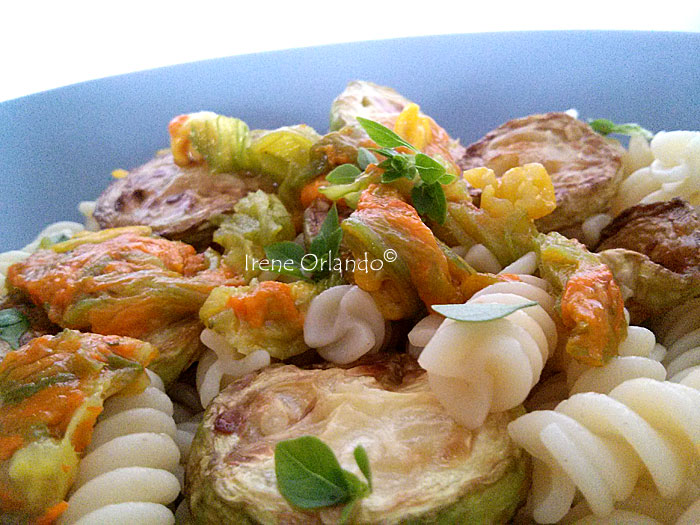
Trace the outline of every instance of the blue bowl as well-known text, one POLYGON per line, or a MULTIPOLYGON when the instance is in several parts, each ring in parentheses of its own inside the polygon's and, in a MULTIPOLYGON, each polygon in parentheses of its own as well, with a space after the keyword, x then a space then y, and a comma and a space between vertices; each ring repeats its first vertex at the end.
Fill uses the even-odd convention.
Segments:
POLYGON ((40 93, 0 104, 0 220, 0 251, 21 247, 32 239, 44 225, 57 220, 81 220, 75 208, 79 201, 95 199, 109 183, 112 169, 136 167, 168 144, 167 123, 177 114, 206 109, 241 118, 257 129, 304 122, 322 132, 327 129, 330 103, 351 79, 363 79, 390 86, 422 105, 423 109, 466 145, 506 120, 534 113, 577 108, 583 118, 604 117, 623 122, 635 121, 652 130, 700 128, 700 66, 700 33, 569 31, 476 34, 400 39, 281 51, 211 60, 107 78, 40 93))

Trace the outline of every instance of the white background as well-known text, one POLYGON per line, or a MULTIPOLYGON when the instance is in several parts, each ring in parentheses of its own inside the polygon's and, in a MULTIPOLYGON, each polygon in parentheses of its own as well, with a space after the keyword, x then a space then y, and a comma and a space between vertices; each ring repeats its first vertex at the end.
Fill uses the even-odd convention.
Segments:
POLYGON ((620 2, 615 0, 578 2, 563 0, 554 2, 518 1, 441 0, 389 2, 379 0, 311 1, 230 0, 226 1, 157 2, 124 0, 112 2, 66 0, 53 2, 23 1, 14 0, 3 8, 0 32, 0 101, 86 80, 156 67, 217 57, 271 50, 343 42, 436 34, 521 30, 596 29, 700 31, 700 2, 689 0, 620 2))

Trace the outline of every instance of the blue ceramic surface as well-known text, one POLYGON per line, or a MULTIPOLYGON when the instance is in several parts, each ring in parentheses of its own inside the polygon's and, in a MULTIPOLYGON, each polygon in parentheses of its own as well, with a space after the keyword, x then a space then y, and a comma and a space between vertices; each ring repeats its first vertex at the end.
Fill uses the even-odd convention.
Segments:
POLYGON ((393 87, 416 102, 450 132, 467 144, 508 119, 539 112, 577 108, 583 118, 606 117, 616 121, 635 121, 651 129, 700 129, 700 34, 629 32, 526 32, 427 37, 337 45, 217 59, 108 78, 49 91, 0 104, 0 251, 23 246, 47 223, 58 220, 80 220, 75 207, 80 200, 95 199, 109 182, 111 169, 132 168, 148 160, 157 149, 168 146, 167 124, 174 115, 205 109, 245 119, 253 128, 268 128, 303 122, 325 132, 330 103, 351 79, 364 79, 393 87))

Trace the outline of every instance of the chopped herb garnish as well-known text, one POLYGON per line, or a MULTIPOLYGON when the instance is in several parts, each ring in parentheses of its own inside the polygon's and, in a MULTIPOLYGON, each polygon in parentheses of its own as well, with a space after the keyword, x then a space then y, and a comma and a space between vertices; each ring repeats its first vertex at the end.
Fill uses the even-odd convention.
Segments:
POLYGON ((537 305, 537 301, 528 301, 523 303, 513 304, 483 303, 474 303, 433 305, 432 309, 438 313, 448 318, 459 321, 468 322, 484 322, 502 318, 520 309, 537 305))
POLYGON ((357 177, 361 174, 361 170, 353 164, 342 164, 334 169, 326 176, 326 180, 334 184, 349 184, 354 182, 357 177))
POLYGON ((15 308, 0 310, 0 339, 6 341, 12 349, 18 349, 21 336, 31 327, 30 323, 27 317, 15 308))
POLYGON ((357 163, 361 170, 365 170, 370 164, 377 164, 378 160, 376 156, 372 152, 366 148, 360 147, 358 150, 357 163))
POLYGON ((356 446, 354 456, 360 470, 368 482, 362 481, 354 474, 342 468, 330 447, 314 436, 304 436, 299 438, 279 442, 275 448, 274 459, 278 490, 290 504, 302 509, 316 509, 341 504, 347 504, 341 516, 341 524, 348 520, 357 502, 372 493, 372 481, 367 454, 362 446, 356 446))
POLYGON ((317 281, 328 276, 334 267, 333 261, 337 258, 342 238, 342 231, 340 227, 337 209, 334 203, 329 211, 317 235, 310 244, 309 252, 305 253, 304 248, 298 244, 288 241, 273 244, 265 247, 266 256, 270 264, 270 270, 280 274, 317 281))
MULTIPOLYGON (((457 178, 454 174, 448 172, 445 166, 437 160, 421 152, 393 131, 377 122, 359 117, 358 121, 378 147, 370 150, 362 148, 358 151, 358 165, 364 170, 370 164, 379 162, 373 153, 383 156, 385 160, 376 165, 383 170, 379 182, 387 184, 404 178, 413 181, 412 200, 418 213, 441 224, 446 220, 446 199, 442 185, 449 184, 457 178), (408 149, 408 152, 396 150, 398 148, 408 149)), ((349 164, 339 166, 326 176, 326 180, 339 186, 324 187, 320 191, 333 201, 343 197, 351 207, 357 200, 354 196, 367 187, 370 181, 366 179, 360 188, 361 174, 356 166, 349 164)))
POLYGON ((379 146, 382 148, 392 148, 405 147, 417 153, 418 151, 416 148, 393 131, 379 123, 375 121, 360 117, 357 117, 357 120, 371 139, 379 146))
POLYGON ((618 134, 631 136, 634 135, 640 135, 650 141, 653 137, 653 133, 646 129, 635 123, 616 124, 608 119, 596 119, 589 121, 589 124, 593 130, 602 135, 606 136, 609 134, 618 134))

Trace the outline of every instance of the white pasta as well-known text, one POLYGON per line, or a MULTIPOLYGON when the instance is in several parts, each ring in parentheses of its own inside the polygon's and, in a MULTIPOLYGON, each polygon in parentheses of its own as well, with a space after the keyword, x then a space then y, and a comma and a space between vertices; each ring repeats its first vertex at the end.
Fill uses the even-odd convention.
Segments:
POLYGON ((413 357, 418 358, 422 350, 426 346, 437 330, 444 319, 441 315, 433 313, 420 320, 408 334, 408 339, 407 350, 413 357))
POLYGON ((630 497, 623 501, 615 504, 615 510, 610 514, 604 517, 592 515, 585 502, 581 502, 574 506, 560 523, 564 525, 582 525, 603 523, 608 524, 624 523, 629 525, 644 524, 649 524, 687 525, 700 523, 700 499, 687 498, 683 497, 671 500, 662 498, 652 490, 637 486, 630 497))
POLYGON ((223 337, 212 330, 204 329, 199 337, 202 343, 209 348, 201 357, 198 364, 196 376, 196 383, 202 407, 206 407, 222 389, 234 379, 270 365, 270 354, 264 350, 258 350, 246 356, 236 351, 223 337))
POLYGON ((666 378, 666 370, 656 357, 663 353, 663 347, 657 345, 653 332, 645 328, 637 326, 629 326, 627 338, 619 345, 618 354, 602 367, 591 367, 572 360, 567 367, 567 379, 570 389, 570 394, 586 392, 608 393, 618 385, 630 379, 645 377, 662 381, 666 378))
POLYGON ((535 252, 529 252, 509 265, 503 268, 499 273, 504 274, 516 274, 522 276, 534 274, 537 269, 537 256, 535 252))
POLYGON ((669 381, 679 382, 693 375, 697 377, 700 373, 700 298, 696 298, 670 311, 661 322, 657 331, 663 343, 667 349, 666 355, 662 361, 667 370, 669 381))
POLYGON ((672 131, 657 133, 652 140, 650 146, 654 159, 648 166, 639 168, 623 181, 612 204, 611 213, 615 216, 625 209, 640 203, 649 203, 668 200, 675 197, 680 197, 694 205, 700 204, 700 131, 672 131))
POLYGON ((611 223, 614 217, 606 213, 601 213, 589 217, 581 224, 582 237, 581 241, 589 248, 595 247, 598 243, 603 229, 611 223))
POLYGON ((620 384, 608 394, 590 393, 577 394, 559 404, 555 410, 535 411, 520 417, 509 425, 510 436, 533 456, 533 483, 531 495, 534 519, 540 523, 553 523, 563 518, 569 510, 577 489, 581 492, 592 512, 597 516, 608 516, 613 512, 615 503, 627 499, 642 475, 648 475, 662 498, 677 498, 691 481, 689 477, 700 457, 700 392, 685 385, 639 377, 620 384))
MULTIPOLYGON (((106 400, 103 411, 93 431, 92 441, 86 450, 86 456, 81 460, 66 512, 60 518, 59 524, 145 523, 157 525, 174 523, 174 516, 166 506, 177 498, 182 485, 175 474, 181 469, 179 462, 182 454, 175 441, 177 430, 173 417, 173 404, 162 391, 162 383, 154 379, 153 384, 137 395, 117 395, 106 400)), ((149 376, 158 377, 149 371, 149 376)))
POLYGON ((555 321, 554 300, 542 287, 541 280, 530 276, 530 282, 503 282, 488 286, 473 296, 468 302, 515 304, 530 300, 538 301, 538 305, 519 310, 502 319, 476 323, 468 323, 445 319, 420 355, 419 364, 428 371, 428 379, 433 391, 446 409, 455 419, 468 428, 475 428, 481 425, 488 414, 509 409, 521 404, 538 381, 545 363, 557 345, 557 329, 555 321))
POLYGON ((85 218, 85 229, 89 231, 96 231, 100 229, 99 225, 94 218, 94 213, 96 206, 96 201, 81 201, 78 206, 78 210, 85 218))
POLYGON ((465 261, 476 270, 480 272, 497 273, 501 271, 502 267, 495 255, 487 248, 481 244, 477 244, 470 248, 463 257, 465 261))
POLYGON ((385 321, 371 295, 355 285, 333 286, 312 299, 304 321, 304 340, 308 347, 314 348, 325 359, 336 364, 349 364, 367 353, 376 351, 383 345, 385 334, 385 321))
POLYGON ((628 148, 623 155, 623 165, 625 176, 628 176, 639 169, 650 165, 654 160, 654 155, 646 138, 641 135, 632 135, 629 140, 628 148))

